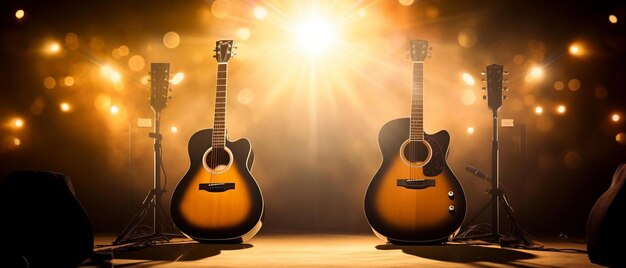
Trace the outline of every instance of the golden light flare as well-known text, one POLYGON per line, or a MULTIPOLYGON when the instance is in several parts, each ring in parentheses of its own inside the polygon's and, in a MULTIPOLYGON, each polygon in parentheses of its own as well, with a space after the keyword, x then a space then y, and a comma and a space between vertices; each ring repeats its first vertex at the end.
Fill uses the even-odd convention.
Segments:
POLYGON ((256 19, 263 20, 267 17, 267 11, 264 7, 260 6, 254 7, 253 14, 256 19))
POLYGON ((59 54, 61 50, 61 45, 56 41, 48 41, 44 46, 43 51, 45 54, 52 55, 59 54))
POLYGON ((177 133, 178 131, 178 127, 176 126, 172 126, 171 125, 170 130, 172 133, 177 133))
POLYGON ((540 67, 533 67, 530 71, 530 75, 534 78, 539 78, 543 76, 544 72, 542 68, 540 67))
POLYGON ((18 117, 13 117, 15 118, 10 119, 8 123, 7 122, 8 127, 13 128, 11 129, 17 130, 21 129, 25 126, 25 122, 22 118, 18 117))
POLYGON ((570 45, 568 50, 570 55, 575 56, 583 56, 585 53, 584 47, 579 43, 574 43, 570 45))
POLYGON ((615 24, 619 21, 618 20, 617 16, 613 15, 610 15, 609 18, 609 22, 613 24, 615 24))
POLYGON ((543 107, 541 106, 536 106, 534 109, 535 114, 540 115, 543 113, 543 107))
POLYGON ((467 129, 467 133, 470 134, 470 135, 474 133, 475 131, 474 127, 468 127, 467 129))
POLYGON ((121 80, 121 75, 118 71, 114 69, 109 65, 103 65, 100 69, 102 75, 103 75, 113 82, 114 83, 119 83, 121 80))

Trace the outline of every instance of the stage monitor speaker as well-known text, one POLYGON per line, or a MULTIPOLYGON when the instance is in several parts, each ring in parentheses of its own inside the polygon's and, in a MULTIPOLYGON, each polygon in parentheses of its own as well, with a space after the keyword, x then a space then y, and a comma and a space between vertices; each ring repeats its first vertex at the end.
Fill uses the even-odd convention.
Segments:
POLYGON ((624 186, 626 179, 626 164, 621 164, 616 171, 613 177, 612 182, 608 190, 602 194, 591 209, 587 223, 586 236, 587 234, 587 249, 590 261, 593 263, 611 267, 626 267, 626 240, 626 234, 623 229, 626 225, 626 190, 624 186))
POLYGON ((78 265, 90 257, 93 251, 93 233, 90 221, 84 209, 75 196, 69 176, 60 173, 45 171, 22 170, 12 172, 6 179, 0 182, 0 231, 2 235, 0 242, 1 251, 0 266, 5 267, 70 267, 78 265))

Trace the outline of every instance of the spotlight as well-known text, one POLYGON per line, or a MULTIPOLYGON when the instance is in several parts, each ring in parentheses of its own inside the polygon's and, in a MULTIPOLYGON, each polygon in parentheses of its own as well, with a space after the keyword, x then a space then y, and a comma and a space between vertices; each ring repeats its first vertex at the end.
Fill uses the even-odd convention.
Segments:
POLYGON ((303 50, 307 52, 311 55, 316 55, 328 49, 335 43, 336 35, 335 26, 328 22, 320 18, 311 18, 296 24, 294 31, 297 44, 303 50))
POLYGON ((121 74, 117 71, 113 69, 110 65, 103 65, 101 68, 101 73, 111 80, 113 83, 117 83, 121 81, 121 74))
POLYGON ((536 106, 534 110, 537 115, 539 115, 543 113, 543 108, 540 106, 536 106))

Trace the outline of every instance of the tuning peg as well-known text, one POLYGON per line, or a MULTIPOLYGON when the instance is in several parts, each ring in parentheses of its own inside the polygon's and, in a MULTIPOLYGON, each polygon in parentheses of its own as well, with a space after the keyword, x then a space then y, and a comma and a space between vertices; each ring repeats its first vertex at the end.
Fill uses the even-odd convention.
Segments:
POLYGON ((503 75, 508 76, 509 74, 509 72, 508 71, 504 71, 503 74, 503 75))
POLYGON ((507 87, 503 87, 504 91, 509 91, 509 88, 507 87))
POLYGON ((488 81, 485 79, 481 79, 481 82, 486 83, 488 81))
POLYGON ((488 98, 486 97, 488 96, 484 95, 482 96, 483 100, 486 100, 488 98))
POLYGON ((482 87, 481 89, 482 91, 486 91, 486 87, 482 87))
POLYGON ((428 47, 429 52, 430 51, 434 50, 433 49, 432 46, 428 47))
POLYGON ((504 94, 502 99, 504 100, 507 100, 507 96, 505 95, 504 94))
POLYGON ((504 79, 503 82, 505 83, 509 83, 509 79, 504 79))
POLYGON ((486 74, 486 72, 482 71, 481 71, 480 75, 483 76, 487 75, 486 74))

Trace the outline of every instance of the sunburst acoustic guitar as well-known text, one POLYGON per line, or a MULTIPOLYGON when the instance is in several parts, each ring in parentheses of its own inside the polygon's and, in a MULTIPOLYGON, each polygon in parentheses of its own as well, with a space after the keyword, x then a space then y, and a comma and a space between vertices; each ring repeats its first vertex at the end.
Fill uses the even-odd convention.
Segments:
POLYGON ((229 140, 226 133, 226 126, 227 72, 228 62, 234 54, 233 40, 221 40, 216 42, 215 57, 218 63, 217 70, 216 97, 213 129, 206 129, 198 131, 190 138, 188 148, 190 160, 190 168, 178 184, 173 193, 171 203, 171 214, 173 222, 187 236, 200 242, 215 243, 243 242, 255 235, 261 229, 264 204, 260 188, 250 171, 253 161, 253 155, 250 142, 244 138, 233 141, 229 140))
POLYGON ((466 212, 466 199, 461 185, 446 162, 450 137, 447 131, 443 130, 431 135, 425 133, 423 128, 424 114, 423 103, 424 61, 428 53, 428 42, 423 40, 411 40, 409 49, 413 65, 411 116, 390 121, 383 126, 379 134, 379 143, 383 156, 383 161, 379 169, 372 179, 366 191, 364 207, 366 217, 375 234, 388 242, 396 244, 425 244, 446 242, 457 233, 464 220, 466 212))

